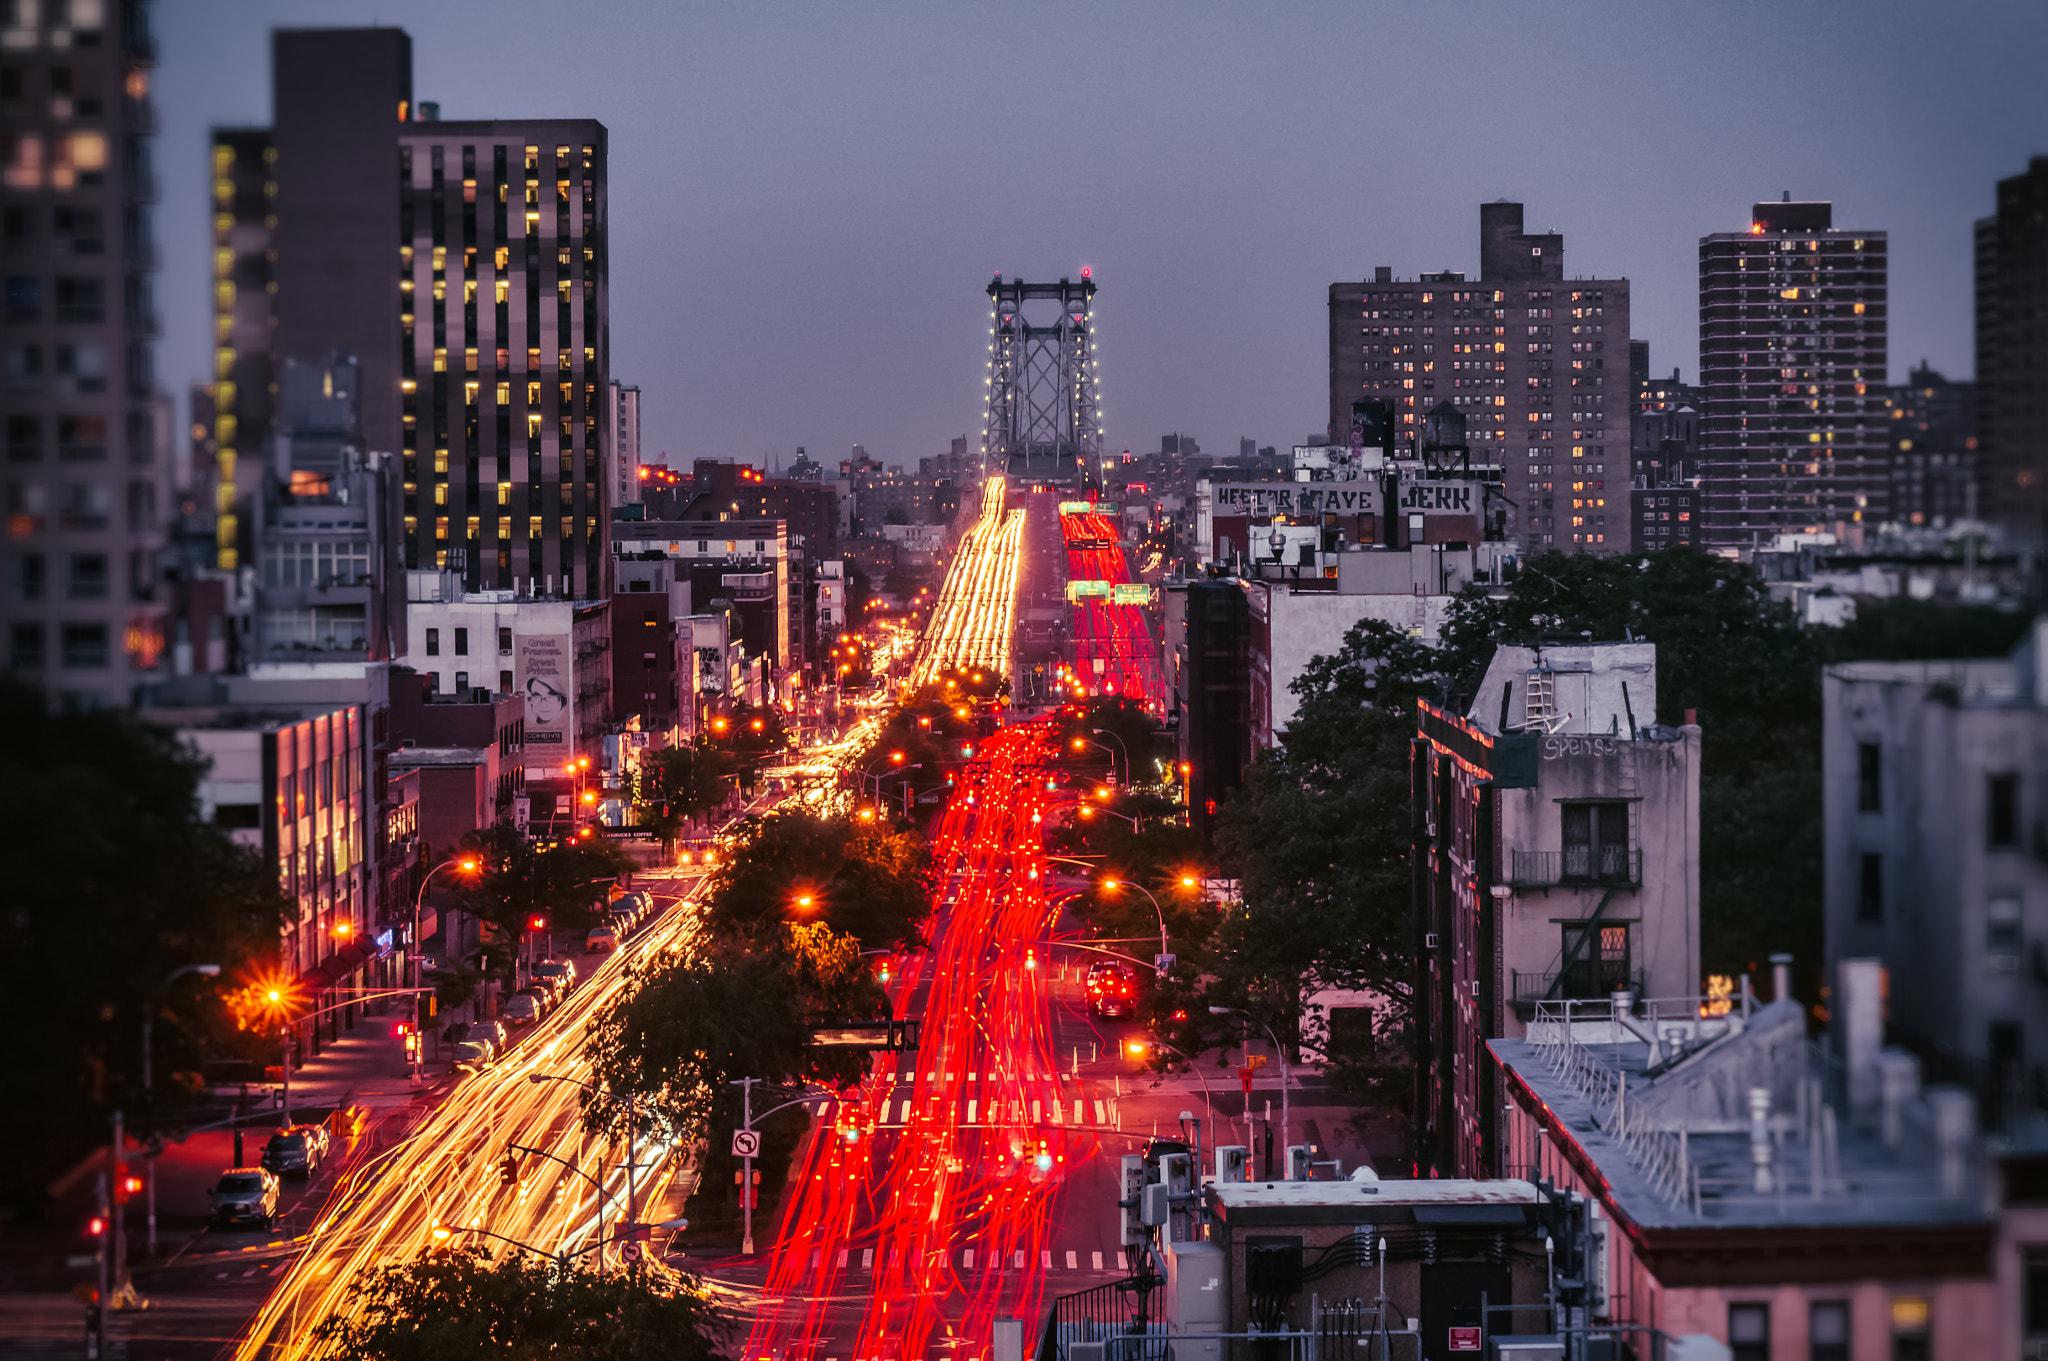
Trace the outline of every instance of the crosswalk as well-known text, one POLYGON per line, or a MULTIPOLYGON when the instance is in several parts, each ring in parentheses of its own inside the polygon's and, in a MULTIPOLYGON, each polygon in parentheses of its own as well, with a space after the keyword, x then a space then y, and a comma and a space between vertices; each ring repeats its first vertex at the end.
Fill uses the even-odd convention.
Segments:
MULTIPOLYGON (((929 1266, 953 1265, 963 1272, 1001 1273, 1007 1271, 1025 1271, 1030 1256, 1023 1250, 990 1253, 970 1247, 932 1251, 929 1266)), ((1037 1267, 1039 1271, 1081 1271, 1122 1273, 1123 1267, 1117 1250, 1087 1249, 1039 1249, 1037 1267)), ((875 1248, 841 1248, 834 1251, 815 1247, 810 1254, 810 1268, 815 1271, 823 1267, 828 1251, 832 1251, 834 1268, 841 1271, 873 1272, 877 1266, 875 1248)), ((883 1265, 886 1270, 899 1270, 904 1266, 902 1250, 892 1249, 883 1265)))

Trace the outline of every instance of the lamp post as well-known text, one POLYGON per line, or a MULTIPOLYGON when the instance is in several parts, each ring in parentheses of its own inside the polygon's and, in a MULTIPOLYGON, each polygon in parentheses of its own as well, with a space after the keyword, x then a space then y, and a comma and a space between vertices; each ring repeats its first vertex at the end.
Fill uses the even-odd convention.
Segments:
POLYGON ((1115 740, 1123 752, 1125 768, 1125 782, 1127 786, 1134 782, 1134 773, 1127 744, 1121 736, 1111 730, 1093 727, 1090 731, 1097 736, 1107 736, 1115 740))
MULTIPOLYGON (((1113 892, 1124 886, 1132 887, 1144 894, 1149 902, 1154 906, 1160 928, 1160 953, 1162 957, 1169 954, 1167 932, 1162 909, 1153 895, 1141 885, 1112 878, 1101 880, 1103 888, 1113 892)), ((1155 967, 1163 975, 1164 967, 1163 963, 1155 967)))
MULTIPOLYGON (((629 1225, 637 1221, 637 1195, 635 1174, 637 1159, 636 1137, 637 1131, 637 1099, 630 1095, 626 1098, 627 1114, 627 1132, 625 1165, 627 1181, 627 1221, 629 1225)), ((527 1080, 534 1084, 552 1081, 566 1083, 588 1092, 602 1092, 595 1085, 564 1076, 536 1073, 528 1073, 527 1080)))
POLYGON ((1148 1046, 1155 1047, 1180 1057, 1198 1077, 1210 1115, 1205 1125, 1210 1147, 1214 1150, 1213 1129, 1214 1102, 1206 1083, 1206 1077, 1197 1063, 1181 1050, 1155 1039, 1127 1041, 1126 1048, 1134 1056, 1141 1057, 1148 1046))
MULTIPOLYGON (((729 1085, 742 1086, 743 1110, 741 1131, 751 1133, 756 1122, 791 1106, 830 1098, 826 1093, 809 1093, 785 1102, 757 1115, 753 1113, 751 1102, 752 1086, 769 1084, 763 1079, 749 1077, 730 1081, 729 1085)), ((755 1196, 752 1171, 754 1155, 743 1153, 742 1190, 743 1228, 742 1255, 752 1256, 755 1251, 753 1232, 753 1203, 755 1196)))
MULTIPOLYGON (((418 991, 423 985, 424 957, 420 932, 424 895, 434 875, 447 868, 458 867, 465 873, 475 873, 479 862, 473 857, 456 857, 438 864, 424 876, 416 894, 414 919, 409 943, 408 956, 412 965, 415 1013, 414 1020, 418 1024, 418 991)), ((424 1045, 415 1045, 410 1071, 410 1083, 417 1088, 422 1082, 421 1064, 424 1045)), ((289 1080, 289 1055, 287 1051, 285 1060, 287 1091, 289 1080)))
MULTIPOLYGON (((153 1000, 145 1009, 142 1024, 142 1086, 145 1101, 154 1115, 153 1090, 153 1051, 152 1036, 155 1005, 153 1000)), ((152 1151, 147 1161, 146 1253, 153 1258, 157 1251, 157 1225, 155 1183, 155 1166, 157 1154, 152 1151)), ((216 978, 221 972, 221 965, 208 963, 183 966, 166 977, 158 990, 160 994, 179 978, 193 973, 216 978)))
MULTIPOLYGON (((1283 1163, 1286 1157, 1290 1125, 1289 1116, 1289 1073, 1286 1052, 1271 1027, 1262 1021, 1255 1021, 1260 1027, 1265 1030, 1274 1046, 1281 1070, 1282 1092, 1282 1119, 1281 1144, 1283 1163)), ((1237 1015, 1248 1020, 1255 1020, 1240 1009, 1211 1005, 1208 1012, 1213 1015, 1237 1015)))

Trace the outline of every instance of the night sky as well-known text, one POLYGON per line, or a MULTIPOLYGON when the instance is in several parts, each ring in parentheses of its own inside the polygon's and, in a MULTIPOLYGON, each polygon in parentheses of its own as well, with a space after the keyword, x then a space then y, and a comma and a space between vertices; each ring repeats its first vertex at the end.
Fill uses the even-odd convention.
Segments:
POLYGON ((1745 226, 1750 202, 1781 195, 1834 200, 1836 226, 1890 232, 1892 380, 1923 357, 1954 378, 1972 374, 1971 221, 1991 210, 1994 182, 2048 151, 2048 4, 2012 3, 1542 3, 1472 0, 1395 4, 736 3, 323 0, 158 2, 163 343, 158 372, 177 395, 209 372, 207 129, 269 121, 268 27, 400 23, 413 36, 416 97, 440 102, 443 118, 596 117, 611 129, 612 373, 644 389, 644 453, 787 462, 800 444, 831 463, 857 442, 885 461, 911 463, 980 428, 988 281, 995 272, 1048 280, 1094 268, 1108 448, 1146 451, 1177 429, 1228 455, 1241 435, 1282 446, 1305 439, 1327 416, 1327 284, 1389 264, 1398 278, 1447 267, 1476 273, 1478 203, 1519 198, 1530 230, 1565 233, 1567 275, 1628 276, 1653 367, 1697 378, 1697 238, 1745 226))

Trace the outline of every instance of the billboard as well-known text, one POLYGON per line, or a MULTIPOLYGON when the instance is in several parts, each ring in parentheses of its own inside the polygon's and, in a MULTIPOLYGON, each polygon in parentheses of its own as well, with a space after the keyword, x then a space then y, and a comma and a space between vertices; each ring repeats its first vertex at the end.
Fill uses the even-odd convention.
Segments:
POLYGON ((1479 508, 1479 484, 1469 481, 1416 481, 1403 483, 1399 490, 1398 509, 1404 513, 1475 515, 1479 508))
POLYGON ((1307 517, 1330 513, 1342 515, 1379 514, 1382 508, 1380 484, 1376 479, 1351 482, 1321 482, 1216 484, 1212 490, 1214 514, 1266 518, 1277 514, 1307 517))
POLYGON ((570 634, 515 634, 515 683, 525 702, 525 738, 530 767, 566 761, 573 754, 575 737, 573 644, 570 634))

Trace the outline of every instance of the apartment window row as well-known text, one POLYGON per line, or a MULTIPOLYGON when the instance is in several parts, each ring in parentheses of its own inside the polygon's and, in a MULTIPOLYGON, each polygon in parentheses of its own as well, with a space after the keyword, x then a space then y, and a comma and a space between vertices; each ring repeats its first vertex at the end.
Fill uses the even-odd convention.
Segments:
POLYGON ((112 656, 109 625, 93 623, 65 623, 52 628, 40 622, 11 624, 9 632, 9 666, 17 672, 41 672, 50 665, 49 642, 52 631, 57 636, 57 665, 66 670, 105 669, 112 664, 112 656))

